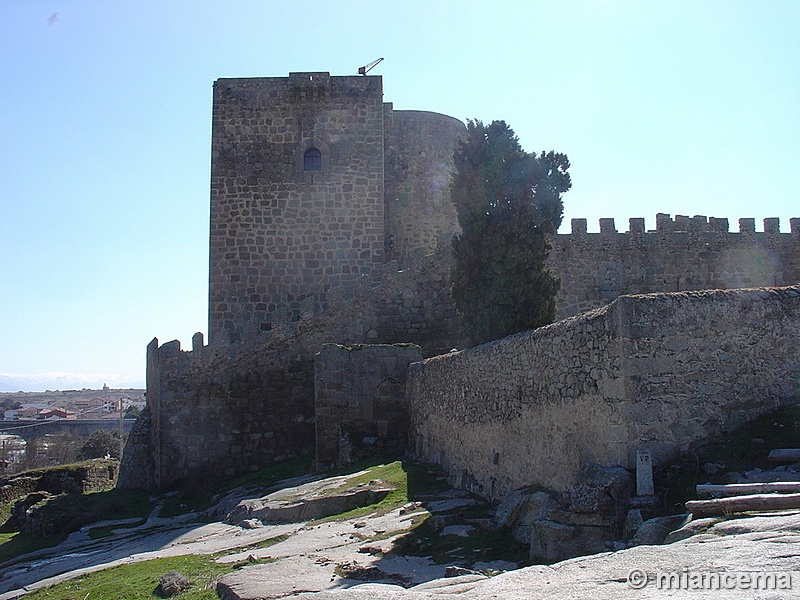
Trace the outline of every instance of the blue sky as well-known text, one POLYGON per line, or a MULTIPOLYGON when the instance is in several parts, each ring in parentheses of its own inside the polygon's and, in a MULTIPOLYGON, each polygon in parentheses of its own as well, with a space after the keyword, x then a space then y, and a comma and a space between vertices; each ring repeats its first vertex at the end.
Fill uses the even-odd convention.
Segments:
POLYGON ((386 60, 371 73, 383 75, 385 99, 399 109, 430 110, 465 119, 506 119, 528 151, 557 150, 569 155, 574 188, 565 196, 565 228, 572 217, 586 217, 593 232, 600 217, 616 217, 618 230, 625 230, 628 217, 643 217, 652 229, 656 212, 728 217, 734 230, 739 217, 780 217, 783 231, 788 231, 788 219, 800 213, 800 1, 643 1, 611 0, 456 2, 300 1, 0 0, 0 387, 0 391, 143 385, 145 345, 156 335, 162 342, 177 338, 188 348, 193 332, 206 330, 211 87, 219 77, 287 76, 290 71, 324 71, 346 76, 379 56, 386 60))

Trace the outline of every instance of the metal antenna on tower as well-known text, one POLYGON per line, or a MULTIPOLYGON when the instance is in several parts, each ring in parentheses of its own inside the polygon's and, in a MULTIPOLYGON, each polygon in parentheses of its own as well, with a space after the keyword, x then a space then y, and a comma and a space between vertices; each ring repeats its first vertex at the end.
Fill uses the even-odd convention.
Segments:
POLYGON ((358 74, 365 75, 382 61, 385 59, 383 58, 379 58, 358 69, 358 74))

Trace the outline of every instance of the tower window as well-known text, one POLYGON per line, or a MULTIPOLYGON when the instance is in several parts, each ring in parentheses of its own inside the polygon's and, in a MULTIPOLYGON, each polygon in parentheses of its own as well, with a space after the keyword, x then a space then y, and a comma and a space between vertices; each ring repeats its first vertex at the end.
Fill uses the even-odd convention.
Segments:
POLYGON ((312 147, 305 151, 303 159, 303 171, 320 171, 322 168, 322 156, 320 150, 312 147))

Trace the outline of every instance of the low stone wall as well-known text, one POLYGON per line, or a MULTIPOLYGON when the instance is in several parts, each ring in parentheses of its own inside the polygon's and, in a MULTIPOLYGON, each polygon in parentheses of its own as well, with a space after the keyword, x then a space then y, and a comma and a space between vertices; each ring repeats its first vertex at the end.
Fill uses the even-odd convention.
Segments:
POLYGON ((45 492, 55 495, 66 493, 75 494, 103 491, 114 487, 119 470, 119 462, 114 459, 95 459, 84 463, 32 470, 8 477, 0 478, 0 507, 34 492, 45 492))
POLYGON ((580 467, 589 462, 633 468, 637 450, 649 449, 657 463, 699 441, 722 433, 786 403, 800 400, 800 286, 779 288, 622 296, 606 307, 532 331, 524 332, 462 352, 435 357, 410 366, 407 392, 412 422, 412 442, 418 458, 443 464, 450 472, 451 482, 490 498, 506 492, 532 483, 563 492, 575 484, 580 467))
POLYGON ((397 453, 404 447, 407 439, 408 412, 405 397, 406 376, 409 363, 422 360, 422 352, 419 346, 408 344, 384 345, 360 345, 349 347, 326 343, 315 357, 316 458, 318 466, 341 465, 374 455, 397 453))

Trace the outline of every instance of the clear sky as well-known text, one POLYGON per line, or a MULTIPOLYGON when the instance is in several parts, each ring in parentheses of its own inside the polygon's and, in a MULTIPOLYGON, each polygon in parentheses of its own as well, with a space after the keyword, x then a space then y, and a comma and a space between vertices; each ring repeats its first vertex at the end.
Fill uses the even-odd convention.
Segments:
POLYGON ((194 331, 206 331, 211 94, 215 78, 285 76, 291 71, 328 71, 335 75, 354 75, 359 67, 381 56, 386 60, 370 73, 383 75, 384 97, 398 109, 430 110, 457 117, 507 121, 528 151, 557 150, 569 155, 574 188, 565 196, 565 229, 573 217, 588 217, 590 231, 597 231, 599 217, 616 217, 618 230, 626 230, 628 217, 643 217, 653 229, 657 212, 728 217, 734 231, 739 217, 779 218, 783 232, 800 210, 800 4, 797 0, 612 0, 426 1, 0 0, 0 391, 144 385, 145 345, 155 336, 162 342, 177 338, 188 348, 194 331))

